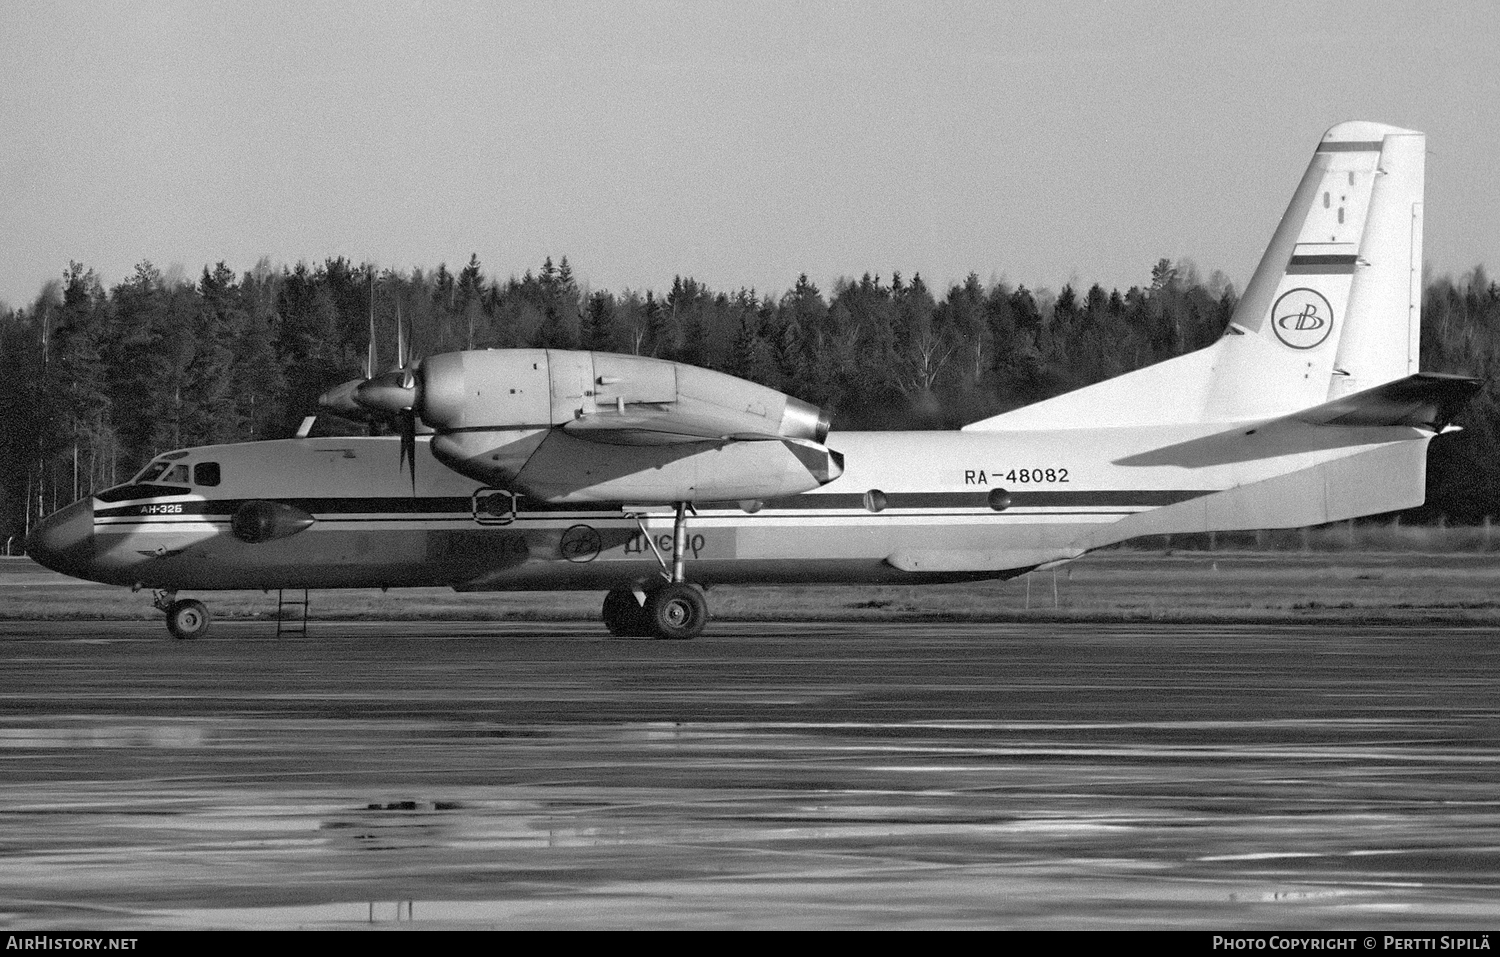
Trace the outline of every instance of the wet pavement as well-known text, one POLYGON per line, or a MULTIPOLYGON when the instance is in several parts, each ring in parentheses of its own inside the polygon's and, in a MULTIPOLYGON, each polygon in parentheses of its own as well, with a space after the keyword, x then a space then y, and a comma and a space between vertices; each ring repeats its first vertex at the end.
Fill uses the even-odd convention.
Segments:
POLYGON ((290 927, 1495 929, 1500 916, 1500 629, 1307 625, 719 624, 694 642, 607 640, 597 624, 460 623, 315 623, 308 639, 274 640, 270 624, 220 624, 206 641, 171 642, 157 623, 0 623, 0 926, 9 929, 290 927))

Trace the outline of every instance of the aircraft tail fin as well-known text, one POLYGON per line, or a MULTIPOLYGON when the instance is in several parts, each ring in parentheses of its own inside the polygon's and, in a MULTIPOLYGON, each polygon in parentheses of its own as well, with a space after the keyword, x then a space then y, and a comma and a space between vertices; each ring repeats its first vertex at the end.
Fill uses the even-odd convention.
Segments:
POLYGON ((1355 121, 1338 124, 1325 133, 1221 339, 1211 347, 965 427, 977 431, 1048 429, 1239 421, 1280 417, 1408 376, 1417 370, 1421 296, 1422 204, 1425 173, 1425 134, 1376 123, 1355 121))

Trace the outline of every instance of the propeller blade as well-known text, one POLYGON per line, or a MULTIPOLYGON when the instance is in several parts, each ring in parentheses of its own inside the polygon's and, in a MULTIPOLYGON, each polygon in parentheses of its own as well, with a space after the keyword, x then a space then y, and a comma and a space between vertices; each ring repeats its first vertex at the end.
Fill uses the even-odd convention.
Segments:
POLYGON ((402 318, 401 305, 398 298, 397 305, 397 336, 398 340, 397 347, 398 351, 397 360, 398 367, 405 368, 410 364, 409 349, 405 325, 402 318))
POLYGON ((415 444, 416 424, 416 416, 414 411, 408 408, 401 411, 398 416, 400 432, 400 462, 403 467, 408 467, 410 472, 413 496, 415 496, 416 464, 415 444))
POLYGON ((374 288, 372 279, 370 287, 369 324, 369 330, 368 347, 365 368, 365 379, 374 377, 377 364, 376 325, 374 303, 374 288))
POLYGON ((371 305, 371 347, 365 355, 365 378, 372 378, 375 374, 375 365, 378 361, 375 357, 375 304, 373 299, 371 305))

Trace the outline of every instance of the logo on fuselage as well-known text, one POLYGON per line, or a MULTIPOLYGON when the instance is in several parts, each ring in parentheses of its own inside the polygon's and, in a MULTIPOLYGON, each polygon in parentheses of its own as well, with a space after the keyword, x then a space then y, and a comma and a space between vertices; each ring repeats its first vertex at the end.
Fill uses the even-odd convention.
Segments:
POLYGON ((1289 347, 1301 350, 1312 349, 1322 344, 1330 336, 1334 320, 1332 307, 1323 295, 1312 289, 1302 287, 1287 291, 1276 301, 1272 311, 1272 326, 1277 338, 1289 347))
POLYGON ((602 548, 601 536, 594 528, 585 524, 578 524, 567 529, 560 540, 559 549, 561 556, 570 562, 585 563, 592 561, 600 552, 602 548))

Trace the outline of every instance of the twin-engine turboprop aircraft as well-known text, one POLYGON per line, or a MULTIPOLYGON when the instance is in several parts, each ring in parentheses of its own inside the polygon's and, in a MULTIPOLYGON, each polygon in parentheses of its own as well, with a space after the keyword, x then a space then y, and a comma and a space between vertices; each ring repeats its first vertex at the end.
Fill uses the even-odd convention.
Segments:
POLYGON ((131 481, 68 506, 47 519, 28 540, 30 555, 49 568, 96 581, 151 588, 176 637, 203 635, 209 618, 201 601, 177 599, 180 590, 450 586, 457 590, 606 589, 603 618, 612 634, 691 638, 708 619, 702 586, 718 583, 908 583, 1008 578, 1144 534, 1303 526, 1410 507, 1425 500, 1425 449, 1478 387, 1474 379, 1418 373, 1424 134, 1368 122, 1350 122, 1327 131, 1222 338, 1208 348, 951 432, 829 434, 828 418, 807 403, 726 375, 652 358, 555 350, 489 350, 443 354, 339 386, 323 397, 328 409, 394 423, 400 436, 301 438, 185 449, 160 455, 131 481))

